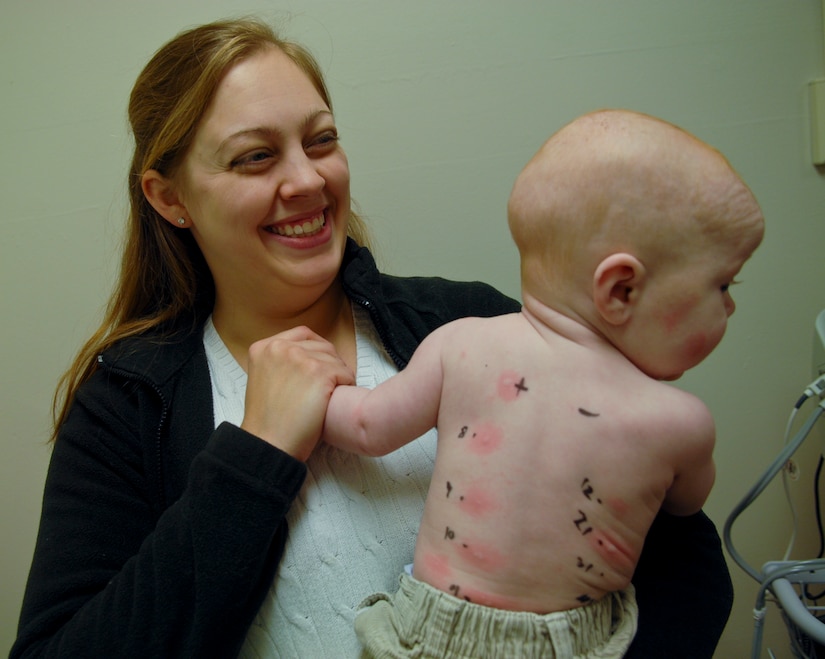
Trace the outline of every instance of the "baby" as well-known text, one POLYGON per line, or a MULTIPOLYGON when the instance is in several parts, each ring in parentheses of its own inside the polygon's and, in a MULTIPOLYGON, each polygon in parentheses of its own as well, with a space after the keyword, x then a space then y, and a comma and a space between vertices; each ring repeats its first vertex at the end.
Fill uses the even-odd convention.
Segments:
POLYGON ((338 386, 331 398, 323 435, 329 444, 365 455, 384 455, 437 426, 439 438, 435 466, 415 550, 413 576, 402 575, 398 593, 371 597, 356 618, 356 630, 369 656, 623 656, 635 633, 637 612, 631 580, 649 527, 660 508, 676 516, 699 512, 714 482, 714 424, 707 407, 694 396, 665 383, 701 362, 720 342, 735 307, 728 288, 763 238, 764 220, 754 196, 720 153, 672 124, 635 112, 608 110, 581 116, 551 137, 517 177, 508 205, 509 227, 521 255, 522 312, 493 318, 460 319, 433 332, 420 346, 405 370, 373 390, 338 386))

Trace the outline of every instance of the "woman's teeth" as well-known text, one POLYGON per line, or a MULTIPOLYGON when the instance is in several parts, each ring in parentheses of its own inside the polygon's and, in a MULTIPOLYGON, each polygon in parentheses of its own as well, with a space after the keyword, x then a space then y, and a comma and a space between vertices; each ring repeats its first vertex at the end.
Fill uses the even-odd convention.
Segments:
POLYGON ((301 224, 278 226, 272 226, 270 230, 279 235, 290 237, 299 236, 308 236, 316 233, 325 226, 325 219, 322 215, 311 220, 308 220, 301 224))

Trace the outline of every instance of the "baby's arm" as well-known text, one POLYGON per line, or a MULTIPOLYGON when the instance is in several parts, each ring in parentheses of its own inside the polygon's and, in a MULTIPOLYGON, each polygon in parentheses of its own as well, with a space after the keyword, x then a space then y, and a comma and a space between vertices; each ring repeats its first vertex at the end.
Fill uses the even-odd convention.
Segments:
POLYGON ((420 344, 406 368, 372 390, 354 386, 339 386, 334 390, 328 406, 322 438, 328 443, 344 450, 370 456, 385 455, 418 437, 436 425, 442 388, 442 364, 441 355, 444 334, 450 330, 445 326, 432 333, 420 344))
POLYGON ((700 400, 691 397, 692 402, 683 409, 683 420, 680 431, 675 435, 679 444, 679 458, 673 483, 669 489, 662 506, 663 510, 674 515, 685 516, 694 514, 702 508, 712 488, 715 478, 715 464, 713 460, 713 450, 715 443, 715 425, 709 410, 700 400))

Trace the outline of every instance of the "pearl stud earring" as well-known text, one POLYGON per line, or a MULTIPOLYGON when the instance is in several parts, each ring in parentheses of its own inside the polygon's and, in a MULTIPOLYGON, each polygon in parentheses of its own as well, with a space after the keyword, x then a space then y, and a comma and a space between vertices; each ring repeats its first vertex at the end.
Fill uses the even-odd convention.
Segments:
POLYGON ((180 226, 184 226, 186 223, 186 219, 182 217, 178 218, 177 222, 180 226))

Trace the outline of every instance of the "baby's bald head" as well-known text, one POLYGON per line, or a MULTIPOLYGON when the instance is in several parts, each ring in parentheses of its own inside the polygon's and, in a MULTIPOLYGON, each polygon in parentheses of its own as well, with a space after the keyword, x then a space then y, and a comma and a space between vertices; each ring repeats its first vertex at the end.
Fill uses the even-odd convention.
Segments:
POLYGON ((700 249, 701 241, 736 228, 738 223, 762 222, 757 201, 724 157, 716 150, 676 126, 648 115, 622 110, 602 110, 579 117, 550 137, 516 179, 508 205, 508 223, 521 255, 524 287, 539 287, 589 286, 595 267, 609 254, 620 252, 632 253, 652 268, 689 249, 700 249))

